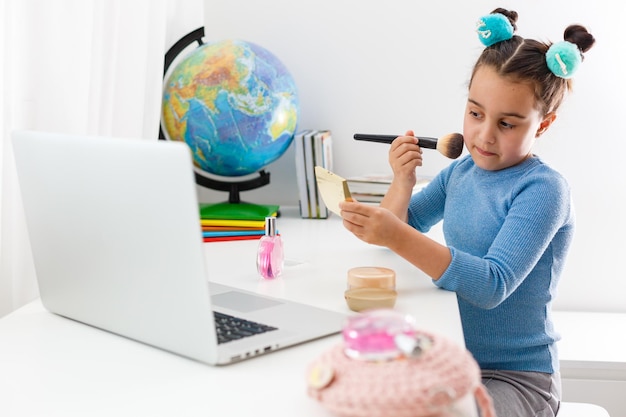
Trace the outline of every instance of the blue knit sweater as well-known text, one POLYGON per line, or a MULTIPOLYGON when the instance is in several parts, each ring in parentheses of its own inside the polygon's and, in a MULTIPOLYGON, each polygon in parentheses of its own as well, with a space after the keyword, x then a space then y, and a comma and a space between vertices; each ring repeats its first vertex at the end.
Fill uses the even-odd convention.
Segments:
POLYGON ((556 342, 559 338, 552 324, 551 306, 567 252, 573 236, 574 216, 569 187, 564 178, 537 157, 532 157, 513 167, 497 171, 486 171, 476 166, 470 156, 454 162, 440 173, 425 189, 413 196, 409 206, 408 223, 424 233, 442 219, 445 240, 451 251, 452 261, 442 276, 434 282, 439 287, 456 292, 467 347, 483 369, 493 369, 552 373, 559 369, 556 342))

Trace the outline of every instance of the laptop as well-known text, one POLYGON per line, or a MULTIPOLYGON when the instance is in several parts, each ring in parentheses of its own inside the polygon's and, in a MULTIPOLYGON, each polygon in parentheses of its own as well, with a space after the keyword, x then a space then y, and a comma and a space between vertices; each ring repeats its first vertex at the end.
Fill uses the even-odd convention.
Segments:
POLYGON ((12 136, 16 165, 41 300, 46 309, 55 314, 186 357, 211 365, 228 364, 286 347, 338 333, 346 318, 345 314, 212 283, 207 275, 206 256, 203 246, 192 158, 189 148, 181 142, 71 135, 29 131, 15 131, 12 136), (229 315, 238 317, 248 327, 228 341, 223 340, 225 332, 216 330, 216 324, 230 321, 229 315))

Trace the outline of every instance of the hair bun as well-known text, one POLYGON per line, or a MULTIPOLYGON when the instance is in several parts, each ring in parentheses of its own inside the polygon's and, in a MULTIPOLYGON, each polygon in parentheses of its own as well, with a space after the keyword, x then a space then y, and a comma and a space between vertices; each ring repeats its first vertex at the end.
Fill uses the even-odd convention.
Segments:
POLYGON ((546 58, 547 64, 552 73, 559 77, 567 79, 572 77, 575 72, 578 68, 583 59, 583 53, 588 51, 595 44, 595 39, 591 33, 582 25, 575 24, 567 27, 564 33, 564 41, 553 44, 546 53, 546 58))
POLYGON ((564 33, 564 40, 576 44, 580 51, 584 53, 588 51, 595 43, 595 39, 591 33, 582 25, 575 24, 567 27, 564 33))
POLYGON ((487 47, 488 47, 502 41, 511 39, 514 32, 514 27, 508 17, 500 13, 494 13, 481 17, 477 23, 476 32, 477 30, 479 40, 487 47))

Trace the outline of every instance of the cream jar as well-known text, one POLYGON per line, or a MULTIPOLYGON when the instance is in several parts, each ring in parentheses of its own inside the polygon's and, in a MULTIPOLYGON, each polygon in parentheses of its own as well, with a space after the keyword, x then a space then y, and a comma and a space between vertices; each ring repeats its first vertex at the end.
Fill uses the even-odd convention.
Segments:
POLYGON ((395 271, 389 268, 370 266, 365 267, 356 267, 349 270, 347 276, 347 290, 343 293, 349 308, 354 311, 361 311, 378 308, 393 308, 397 297, 397 293, 395 289, 396 281, 395 271))

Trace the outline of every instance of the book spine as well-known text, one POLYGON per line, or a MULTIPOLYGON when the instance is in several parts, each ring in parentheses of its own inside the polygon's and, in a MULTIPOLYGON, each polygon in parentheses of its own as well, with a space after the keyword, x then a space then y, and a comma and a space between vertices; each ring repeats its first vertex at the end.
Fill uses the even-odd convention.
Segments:
MULTIPOLYGON (((315 134, 313 138, 314 160, 314 165, 324 167, 323 156, 322 144, 323 138, 325 131, 320 131, 315 134)), ((317 185, 317 181, 315 181, 315 190, 316 214, 316 218, 328 218, 328 211, 323 201, 319 190, 317 185)))
POLYGON ((307 197, 309 213, 308 218, 317 218, 316 198, 315 196, 316 190, 314 167, 314 153, 313 138, 317 131, 309 131, 304 136, 304 148, 306 181, 307 197))
POLYGON ((310 204, 307 187, 307 173, 305 155, 305 136, 311 131, 305 130, 297 133, 294 138, 295 144, 295 156, 296 176, 298 188, 299 198, 300 214, 302 218, 311 218, 310 204))
MULTIPOLYGON (((320 166, 330 171, 333 171, 332 156, 332 136, 330 130, 323 130, 318 133, 315 138, 316 165, 320 166)), ((328 218, 329 212, 323 201, 316 182, 316 192, 318 211, 319 214, 318 218, 328 218)))
POLYGON ((322 148, 323 152, 323 163, 324 163, 323 167, 330 171, 334 171, 333 155, 332 150, 332 135, 330 131, 327 131, 327 134, 323 138, 322 148))

